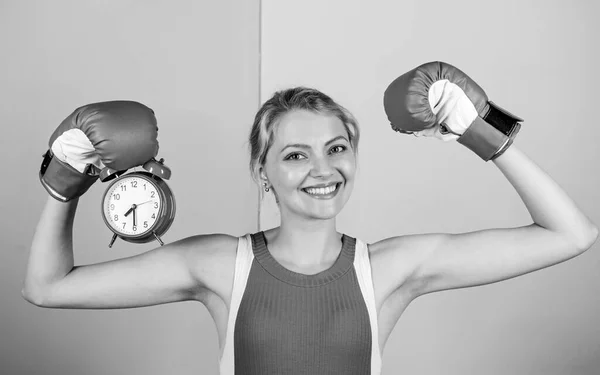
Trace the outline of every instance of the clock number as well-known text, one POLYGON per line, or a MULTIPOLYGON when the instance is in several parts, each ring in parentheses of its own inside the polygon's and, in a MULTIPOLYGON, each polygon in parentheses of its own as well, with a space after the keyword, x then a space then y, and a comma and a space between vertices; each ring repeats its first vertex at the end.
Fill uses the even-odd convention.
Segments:
POLYGON ((146 221, 144 221, 144 225, 143 223, 144 228, 148 228, 148 222, 146 221))
POLYGON ((113 194, 114 200, 120 200, 120 194, 116 193, 117 194, 113 194))
POLYGON ((151 218, 155 219, 156 217, 154 212, 151 217, 151 218))
POLYGON ((155 191, 152 191, 151 194, 151 198, 154 198, 155 196, 155 191))
POLYGON ((118 215, 114 215, 114 221, 118 221, 118 215))
POLYGON ((112 205, 111 203, 110 208, 111 211, 115 209, 115 205, 113 203, 112 205))
POLYGON ((144 190, 146 190, 146 184, 143 184, 144 190))
POLYGON ((123 224, 123 229, 125 229, 126 222, 121 223, 123 224))
POLYGON ((135 181, 131 181, 131 184, 132 188, 137 188, 137 181, 133 180, 135 181))
POLYGON ((120 188, 121 186, 121 190, 122 192, 126 191, 126 185, 121 185, 120 188))
POLYGON ((158 202, 154 202, 154 208, 158 208, 158 202))
POLYGON ((137 226, 133 226, 133 231, 137 231, 137 226))

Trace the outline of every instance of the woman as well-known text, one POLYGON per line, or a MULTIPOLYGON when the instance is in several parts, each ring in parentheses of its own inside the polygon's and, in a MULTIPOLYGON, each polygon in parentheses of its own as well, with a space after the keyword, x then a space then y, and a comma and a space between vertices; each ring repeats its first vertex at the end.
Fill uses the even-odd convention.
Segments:
POLYGON ((513 277, 561 262, 582 253, 595 241, 598 231, 558 185, 513 145, 494 161, 520 195, 535 222, 519 228, 486 230, 461 234, 421 234, 389 238, 368 245, 336 230, 336 217, 350 197, 355 177, 359 129, 350 113, 321 92, 303 87, 277 92, 257 113, 250 137, 252 174, 262 189, 275 195, 281 214, 281 226, 239 238, 224 234, 197 235, 136 256, 93 265, 74 266, 71 234, 77 199, 64 203, 49 198, 34 236, 23 295, 33 304, 53 308, 127 308, 190 300, 200 301, 207 307, 216 324, 221 350, 221 374, 356 374, 379 374, 384 345, 396 322, 411 301, 421 295, 441 290, 486 284, 513 277))

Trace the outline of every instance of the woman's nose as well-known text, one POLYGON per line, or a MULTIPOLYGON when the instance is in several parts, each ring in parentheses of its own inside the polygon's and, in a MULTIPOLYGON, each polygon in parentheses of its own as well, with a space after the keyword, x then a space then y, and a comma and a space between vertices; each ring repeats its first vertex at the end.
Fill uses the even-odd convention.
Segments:
POLYGON ((313 162, 311 170, 311 175, 314 177, 330 177, 333 173, 333 168, 330 161, 327 157, 318 157, 313 159, 313 162))

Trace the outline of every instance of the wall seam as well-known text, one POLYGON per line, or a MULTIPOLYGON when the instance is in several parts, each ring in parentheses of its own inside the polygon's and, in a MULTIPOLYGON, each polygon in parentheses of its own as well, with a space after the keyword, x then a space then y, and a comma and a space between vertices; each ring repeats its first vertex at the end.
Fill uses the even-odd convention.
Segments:
MULTIPOLYGON (((258 62, 258 80, 257 84, 258 88, 258 103, 257 110, 260 109, 262 102, 262 37, 262 25, 263 23, 262 0, 258 0, 258 62)), ((261 202, 262 192, 260 184, 257 189, 257 231, 261 231, 261 202)))

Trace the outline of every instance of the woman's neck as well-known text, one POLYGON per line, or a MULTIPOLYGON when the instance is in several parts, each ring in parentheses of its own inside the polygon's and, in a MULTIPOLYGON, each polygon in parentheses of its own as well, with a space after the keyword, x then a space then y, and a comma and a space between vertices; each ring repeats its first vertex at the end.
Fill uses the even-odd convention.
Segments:
POLYGON ((341 234, 337 232, 336 227, 335 218, 327 220, 295 221, 283 221, 280 227, 272 229, 266 233, 269 251, 277 259, 284 262, 288 262, 300 267, 311 267, 333 262, 338 256, 341 249, 341 234))

